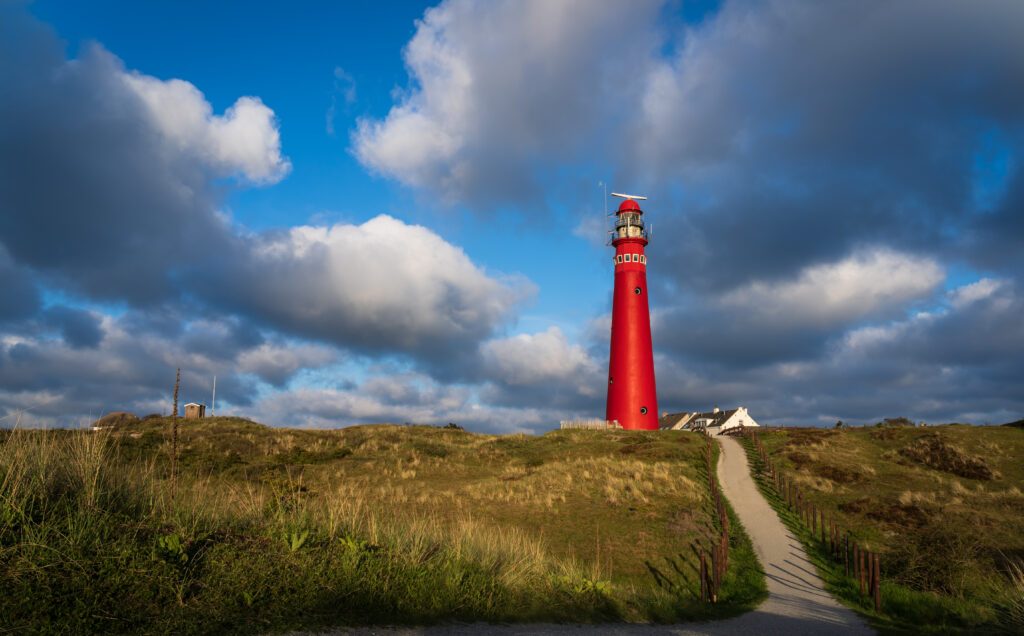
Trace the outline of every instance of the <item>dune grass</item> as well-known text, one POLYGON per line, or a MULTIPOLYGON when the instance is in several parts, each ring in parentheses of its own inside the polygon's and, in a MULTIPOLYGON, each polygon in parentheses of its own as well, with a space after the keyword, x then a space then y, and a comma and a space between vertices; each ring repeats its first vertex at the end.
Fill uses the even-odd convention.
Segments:
MULTIPOLYGON (((1024 587, 1019 576, 1024 560, 1024 469, 1024 433, 1018 429, 953 425, 926 428, 876 427, 831 430, 815 429, 761 430, 758 435, 775 465, 792 479, 815 505, 823 509, 862 544, 882 554, 882 614, 876 614, 867 599, 862 599, 855 583, 836 567, 769 487, 769 480, 759 478, 762 490, 794 532, 801 537, 831 590, 845 602, 865 614, 882 632, 947 633, 1024 632, 1024 587)), ((755 470, 760 463, 748 439, 747 450, 755 470)))
POLYGON ((491 436, 429 427, 369 426, 327 431, 275 429, 227 417, 181 423, 177 496, 171 498, 168 421, 156 418, 105 431, 0 431, 0 614, 9 629, 61 633, 254 633, 337 625, 424 624, 451 621, 678 621, 736 614, 756 604, 764 590, 748 542, 736 523, 733 560, 719 605, 707 606, 698 602, 694 548, 711 535, 710 503, 701 473, 700 439, 690 434, 560 431, 541 436, 491 436))

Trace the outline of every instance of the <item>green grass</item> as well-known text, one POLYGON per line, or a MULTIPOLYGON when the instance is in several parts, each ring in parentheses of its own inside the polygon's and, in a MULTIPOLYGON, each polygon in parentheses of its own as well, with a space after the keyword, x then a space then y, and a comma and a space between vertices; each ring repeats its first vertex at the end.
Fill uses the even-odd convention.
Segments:
POLYGON ((492 436, 428 427, 368 426, 326 431, 275 429, 230 417, 182 423, 177 497, 169 492, 169 421, 155 417, 100 434, 77 431, 0 431, 0 615, 9 629, 62 633, 253 633, 338 625, 423 624, 451 621, 661 622, 729 616, 747 610, 763 597, 764 585, 747 538, 734 518, 731 562, 719 604, 709 607, 696 600, 696 547, 712 533, 712 515, 701 458, 702 438, 688 433, 558 431, 541 436, 492 436))
MULTIPOLYGON (((769 479, 759 478, 759 485, 785 521, 804 542, 827 584, 845 603, 861 611, 883 632, 937 633, 1022 631, 1024 587, 1011 576, 1024 556, 1024 498, 1019 490, 1024 482, 1024 433, 1016 429, 952 425, 922 428, 883 427, 836 430, 804 429, 758 432, 774 465, 797 484, 807 497, 870 550, 881 553, 883 613, 877 615, 867 599, 861 599, 855 582, 844 576, 842 566, 836 567, 770 488, 769 479)), ((760 464, 750 441, 744 440, 754 468, 760 464)))

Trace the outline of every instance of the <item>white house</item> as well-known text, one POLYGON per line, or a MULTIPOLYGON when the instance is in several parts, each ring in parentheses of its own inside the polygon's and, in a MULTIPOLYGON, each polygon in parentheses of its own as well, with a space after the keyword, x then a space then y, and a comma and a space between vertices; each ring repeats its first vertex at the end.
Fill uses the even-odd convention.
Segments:
POLYGON ((664 428, 675 430, 703 430, 709 428, 716 428, 719 433, 737 427, 755 427, 760 426, 749 413, 745 407, 741 406, 733 409, 723 411, 716 407, 711 412, 667 414, 662 418, 664 428))

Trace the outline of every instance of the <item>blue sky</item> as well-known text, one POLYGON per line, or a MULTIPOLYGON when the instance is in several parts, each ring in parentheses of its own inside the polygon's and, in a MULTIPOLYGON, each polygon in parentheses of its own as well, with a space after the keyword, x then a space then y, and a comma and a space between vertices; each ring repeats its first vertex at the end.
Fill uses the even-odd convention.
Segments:
POLYGON ((4 6, 0 164, 10 180, 0 196, 0 279, 8 291, 0 306, 0 417, 44 424, 77 423, 105 410, 167 411, 168 378, 179 365, 197 400, 216 373, 223 408, 278 425, 336 426, 368 421, 459 421, 481 431, 545 430, 563 417, 602 414, 611 287, 610 248, 603 245, 603 188, 647 193, 655 342, 661 411, 745 404, 763 421, 820 424, 904 415, 924 420, 994 422, 1021 417, 1024 333, 1015 313, 1021 308, 1023 53, 1015 35, 1024 22, 1020 3, 991 1, 971 10, 922 2, 809 5, 793 2, 556 2, 326 3, 76 3, 42 1, 4 6))

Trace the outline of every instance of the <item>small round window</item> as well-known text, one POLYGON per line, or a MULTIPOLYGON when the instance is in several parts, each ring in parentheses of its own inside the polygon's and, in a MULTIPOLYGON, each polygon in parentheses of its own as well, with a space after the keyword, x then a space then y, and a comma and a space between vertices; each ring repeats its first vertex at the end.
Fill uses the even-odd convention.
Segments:
POLYGON ((609 377, 609 384, 613 384, 613 378, 609 377))
POLYGON ((641 287, 638 286, 634 288, 634 294, 639 295, 643 292, 642 291, 641 287))
POLYGON ((642 406, 640 409, 640 413, 645 416, 648 412, 648 410, 646 406, 642 406))

